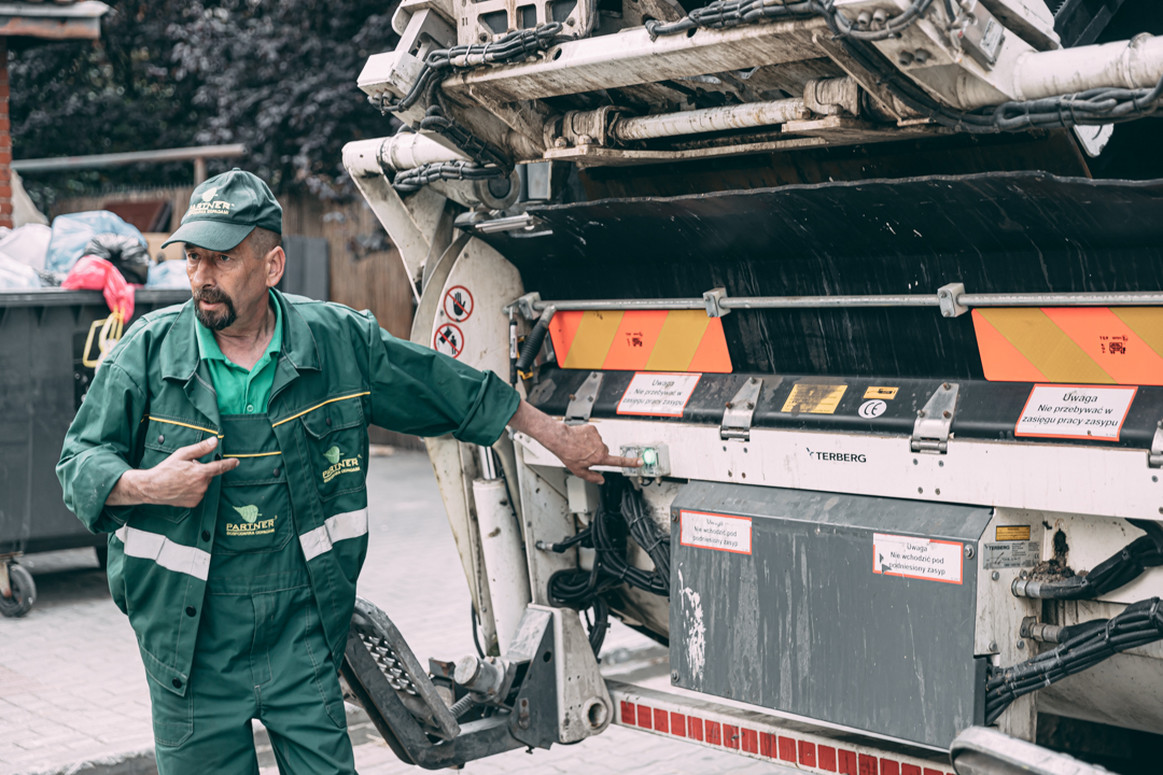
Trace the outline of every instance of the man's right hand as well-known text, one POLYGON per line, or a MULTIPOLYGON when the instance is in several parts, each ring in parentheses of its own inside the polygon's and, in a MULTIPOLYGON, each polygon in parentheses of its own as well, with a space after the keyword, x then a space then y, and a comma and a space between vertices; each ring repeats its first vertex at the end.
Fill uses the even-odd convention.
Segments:
POLYGON ((217 437, 211 437, 200 442, 180 448, 154 467, 149 469, 135 469, 127 471, 118 480, 106 501, 107 506, 122 506, 144 504, 165 505, 192 509, 200 503, 212 479, 239 466, 238 458, 228 458, 205 463, 198 462, 198 458, 210 453, 217 447, 218 441, 217 437))

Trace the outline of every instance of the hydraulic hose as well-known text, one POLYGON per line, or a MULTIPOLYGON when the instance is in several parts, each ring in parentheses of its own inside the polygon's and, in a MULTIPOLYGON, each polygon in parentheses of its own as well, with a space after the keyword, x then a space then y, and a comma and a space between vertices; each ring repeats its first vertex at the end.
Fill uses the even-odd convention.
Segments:
POLYGON ((537 548, 560 553, 576 545, 594 549, 594 561, 590 571, 579 568, 555 572, 549 580, 548 590, 550 601, 582 610, 593 607, 594 614, 590 629, 590 643, 597 655, 607 628, 608 605, 601 595, 623 583, 665 598, 669 596, 669 542, 665 533, 653 523, 640 493, 629 486, 620 478, 611 477, 602 490, 602 502, 586 529, 556 544, 545 545, 539 544, 537 548), (610 533, 611 529, 620 522, 615 517, 621 517, 631 536, 652 558, 656 568, 649 571, 631 565, 626 561, 626 543, 610 533))
POLYGON ((1132 604, 1116 616, 1106 620, 1095 620, 1062 628, 1059 634, 1060 642, 1057 647, 1017 665, 1002 669, 992 668, 986 686, 985 722, 991 725, 1015 699, 1050 685, 1070 675, 1081 672, 1118 653, 1163 639, 1163 609, 1160 598, 1156 597, 1132 604))
POLYGON ((1030 579, 1015 579, 1012 586, 1014 596, 1043 599, 1068 600, 1093 599, 1126 585, 1142 574, 1148 568, 1163 565, 1163 529, 1156 523, 1133 519, 1131 523, 1148 533, 1136 539, 1118 552, 1097 565, 1089 573, 1056 580, 1045 581, 1030 579))
POLYGON ((551 306, 545 309, 530 333, 526 338, 521 348, 520 356, 515 367, 523 379, 531 376, 532 367, 537 355, 540 351, 548 331, 548 327, 557 309, 551 306))

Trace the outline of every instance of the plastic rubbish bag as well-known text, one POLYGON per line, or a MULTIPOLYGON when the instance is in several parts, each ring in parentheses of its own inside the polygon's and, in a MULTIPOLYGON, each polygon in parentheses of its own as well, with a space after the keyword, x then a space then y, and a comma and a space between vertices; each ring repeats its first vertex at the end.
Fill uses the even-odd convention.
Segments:
POLYGON ((9 256, 0 254, 0 290, 20 290, 45 287, 41 277, 35 269, 9 256))
POLYGON ((134 310, 134 290, 111 262, 96 256, 86 255, 75 264, 60 287, 67 289, 101 290, 111 312, 119 315, 122 322, 131 320, 134 310))
POLYGON ((83 255, 93 255, 109 261, 120 270, 125 279, 132 283, 143 284, 147 282, 151 262, 146 245, 142 244, 131 236, 113 233, 102 233, 94 236, 84 247, 83 255))
POLYGON ((52 232, 48 226, 41 224, 27 224, 11 231, 0 238, 0 252, 37 270, 44 270, 48 248, 52 232))
POLYGON ((55 218, 52 225, 52 237, 48 247, 44 269, 49 271, 67 273, 84 253, 85 246, 95 235, 108 233, 124 235, 132 237, 144 247, 148 244, 139 230, 127 223, 114 213, 107 211, 89 211, 62 215, 55 218))
POLYGON ((146 287, 151 288, 176 288, 189 289, 189 282, 184 261, 171 260, 151 264, 146 287))

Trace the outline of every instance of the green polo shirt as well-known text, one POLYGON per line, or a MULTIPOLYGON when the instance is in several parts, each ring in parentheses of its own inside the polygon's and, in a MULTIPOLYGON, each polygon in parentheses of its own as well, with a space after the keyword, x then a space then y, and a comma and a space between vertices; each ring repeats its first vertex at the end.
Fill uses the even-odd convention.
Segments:
POLYGON ((195 323, 200 358, 206 361, 217 396, 217 401, 220 414, 225 415, 260 414, 266 413, 276 370, 277 361, 282 347, 283 329, 283 318, 280 305, 272 299, 271 305, 276 313, 275 328, 270 342, 264 353, 249 371, 227 359, 222 352, 212 332, 199 322, 195 323))

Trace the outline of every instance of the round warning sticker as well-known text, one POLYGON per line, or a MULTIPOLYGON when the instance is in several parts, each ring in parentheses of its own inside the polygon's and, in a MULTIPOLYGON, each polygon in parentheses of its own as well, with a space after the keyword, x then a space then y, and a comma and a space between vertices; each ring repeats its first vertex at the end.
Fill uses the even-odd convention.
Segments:
POLYGON ((433 341, 433 349, 457 359, 464 350, 464 337, 460 328, 454 324, 446 323, 437 328, 433 341))
POLYGON ((872 419, 881 416, 887 410, 887 403, 879 399, 868 400, 861 404, 858 411, 859 416, 866 419, 872 419))
POLYGON ((474 306, 473 296, 466 287, 458 285, 449 289, 445 295, 443 302, 443 308, 446 315, 454 321, 463 322, 471 316, 474 306))

